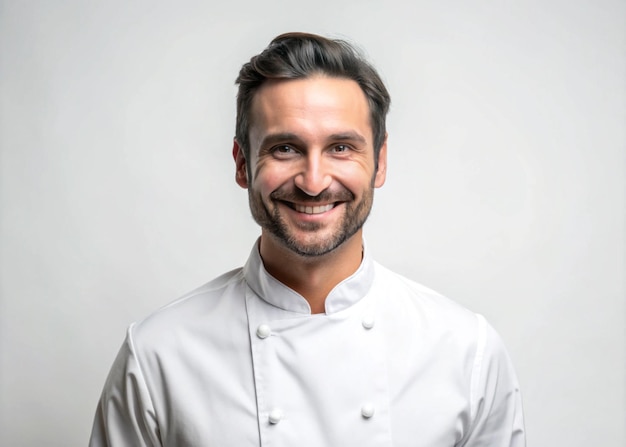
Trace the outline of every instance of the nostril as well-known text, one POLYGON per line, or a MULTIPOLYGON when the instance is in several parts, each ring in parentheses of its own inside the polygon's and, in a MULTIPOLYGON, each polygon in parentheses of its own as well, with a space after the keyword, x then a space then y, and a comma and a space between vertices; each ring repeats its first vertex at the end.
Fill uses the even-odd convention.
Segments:
POLYGON ((296 176, 294 182, 297 187, 308 196, 315 197, 330 186, 332 182, 332 178, 328 175, 316 175, 308 172, 296 176))

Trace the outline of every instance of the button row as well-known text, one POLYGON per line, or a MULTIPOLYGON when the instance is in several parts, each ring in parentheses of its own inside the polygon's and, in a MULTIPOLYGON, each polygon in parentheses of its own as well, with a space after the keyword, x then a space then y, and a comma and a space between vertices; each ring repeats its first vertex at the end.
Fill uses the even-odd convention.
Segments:
MULTIPOLYGON (((270 411, 268 416, 268 420, 270 424, 275 425, 279 423, 284 417, 283 412, 279 408, 275 408, 270 411)), ((363 418, 368 419, 373 417, 375 412, 375 406, 371 403, 367 403, 361 407, 361 414, 363 418)))
MULTIPOLYGON (((266 324, 262 324, 258 326, 256 333, 257 337, 261 339, 265 339, 271 335, 271 328, 266 324)), ((368 315, 362 318, 362 325, 365 329, 369 330, 373 328, 375 324, 374 316, 368 315)))
MULTIPOLYGON (((275 408, 270 411, 268 418, 269 424, 276 425, 284 418, 283 412, 279 408, 275 408)), ((271 334, 271 328, 266 324, 262 324, 257 327, 256 334, 259 339, 267 339, 271 334)), ((361 407, 361 414, 363 418, 368 419, 374 416, 375 410, 374 404, 366 403, 361 407)), ((367 330, 374 328, 375 322, 374 317, 371 315, 365 315, 362 320, 362 326, 367 330)))

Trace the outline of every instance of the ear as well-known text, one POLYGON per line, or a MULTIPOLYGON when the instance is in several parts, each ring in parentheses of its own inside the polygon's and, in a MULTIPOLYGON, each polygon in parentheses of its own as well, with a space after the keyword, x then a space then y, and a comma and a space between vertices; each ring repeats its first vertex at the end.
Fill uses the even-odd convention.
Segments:
POLYGON ((378 165, 374 180, 374 186, 379 189, 385 183, 387 168, 387 140, 388 134, 386 134, 384 141, 380 149, 378 156, 378 165))
POLYGON ((247 165, 245 155, 243 150, 236 139, 234 139, 232 153, 236 166, 235 179, 238 185, 243 188, 247 188, 248 186, 247 165))

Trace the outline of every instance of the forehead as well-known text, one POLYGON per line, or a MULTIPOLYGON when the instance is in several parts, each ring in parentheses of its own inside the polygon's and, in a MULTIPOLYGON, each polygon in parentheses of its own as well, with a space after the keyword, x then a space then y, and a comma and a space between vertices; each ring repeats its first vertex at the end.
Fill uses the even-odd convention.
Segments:
POLYGON ((328 131, 332 132, 354 130, 365 134, 366 139, 371 140, 371 130, 368 100, 357 82, 350 79, 317 75, 309 78, 286 80, 269 80, 261 86, 253 98, 251 110, 251 137, 256 133, 285 131, 320 132, 328 131))

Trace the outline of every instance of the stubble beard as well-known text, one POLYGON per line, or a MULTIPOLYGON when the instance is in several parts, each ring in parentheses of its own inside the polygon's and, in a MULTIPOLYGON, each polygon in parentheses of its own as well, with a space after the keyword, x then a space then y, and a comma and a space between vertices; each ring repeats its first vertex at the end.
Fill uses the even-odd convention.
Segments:
POLYGON ((358 203, 354 203, 354 195, 346 189, 339 193, 332 194, 324 192, 315 197, 310 197, 299 191, 287 194, 276 191, 269 196, 275 205, 271 211, 263 201, 262 197, 250 187, 248 191, 250 208, 254 220, 275 239, 289 250, 301 256, 308 257, 322 256, 331 252, 340 246, 360 230, 369 216, 372 207, 374 190, 373 186, 364 192, 362 199, 358 203), (322 240, 318 240, 316 233, 324 229, 325 225, 317 222, 301 222, 296 230, 307 234, 303 241, 299 240, 284 220, 277 205, 278 200, 286 201, 313 202, 341 202, 344 209, 343 215, 336 228, 333 232, 322 240))

